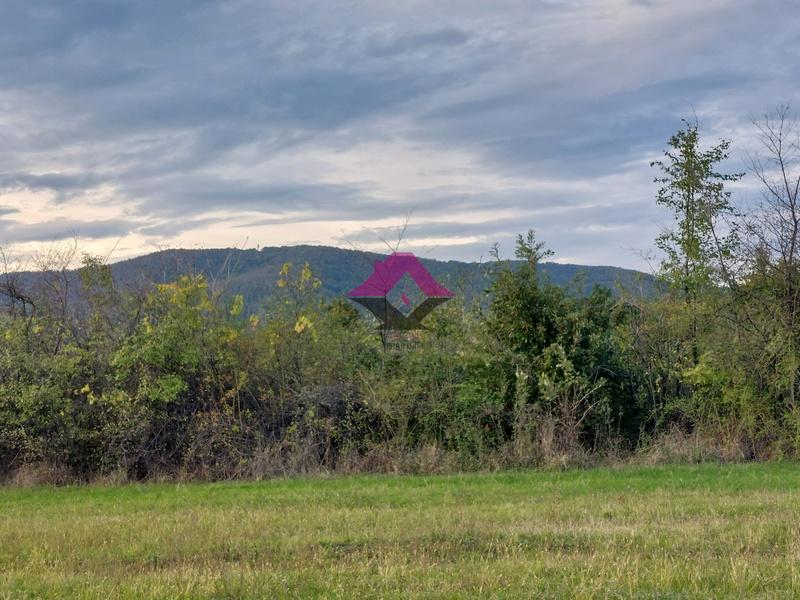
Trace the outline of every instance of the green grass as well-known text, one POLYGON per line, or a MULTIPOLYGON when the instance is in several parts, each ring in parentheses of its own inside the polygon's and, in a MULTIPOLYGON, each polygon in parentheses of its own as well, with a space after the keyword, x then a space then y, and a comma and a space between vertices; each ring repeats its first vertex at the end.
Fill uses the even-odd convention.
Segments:
POLYGON ((183 484, 0 489, 0 598, 267 598, 280 597, 433 598, 484 597, 800 598, 800 466, 788 463, 607 469, 420 477, 366 476, 323 479, 292 479, 255 483, 183 484))

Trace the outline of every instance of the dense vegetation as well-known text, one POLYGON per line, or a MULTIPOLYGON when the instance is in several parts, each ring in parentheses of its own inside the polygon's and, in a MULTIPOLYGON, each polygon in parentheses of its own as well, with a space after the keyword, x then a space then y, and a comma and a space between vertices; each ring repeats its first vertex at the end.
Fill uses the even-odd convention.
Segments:
POLYGON ((800 409, 797 390, 800 365, 800 177, 793 170, 797 145, 786 108, 758 123, 765 149, 751 169, 763 186, 763 202, 747 211, 734 210, 727 185, 741 176, 720 172, 730 143, 703 148, 695 125, 688 124, 669 140, 664 159, 653 164, 659 170, 657 201, 674 212, 674 226, 655 241, 665 257, 659 273, 666 290, 660 295, 615 294, 600 286, 583 295, 542 280, 538 269, 548 252, 532 233, 518 238, 517 263, 496 260, 484 298, 452 300, 433 314, 405 352, 385 352, 372 321, 343 300, 326 298, 311 265, 284 265, 276 279, 276 291, 263 309, 253 310, 240 294, 225 293, 224 285, 190 272, 172 282, 134 287, 117 285, 108 264, 85 254, 75 283, 69 271, 74 249, 54 250, 43 258, 41 277, 4 277, 5 309, 0 319, 0 468, 4 474, 40 469, 57 478, 119 475, 134 479, 163 476, 211 478, 256 477, 283 472, 388 470, 423 471, 578 462, 635 452, 676 453, 734 459, 797 456, 800 451, 800 409))

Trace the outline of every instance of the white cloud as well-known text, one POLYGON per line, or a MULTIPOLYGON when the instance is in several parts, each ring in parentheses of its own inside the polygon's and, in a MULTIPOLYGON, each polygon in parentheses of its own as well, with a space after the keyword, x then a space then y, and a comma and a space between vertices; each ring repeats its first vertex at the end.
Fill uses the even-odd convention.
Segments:
MULTIPOLYGON (((800 15, 778 0, 627 0, 359 3, 294 2, 164 3, 157 12, 132 1, 103 7, 80 1, 34 10, 25 0, 10 1, 0 25, 0 204, 17 212, 0 214, 4 239, 25 251, 58 233, 57 222, 85 232, 87 249, 100 252, 118 242, 117 258, 169 246, 227 246, 237 244, 344 243, 351 237, 372 248, 414 208, 406 243, 440 257, 473 259, 485 254, 495 239, 510 251, 514 234, 533 226, 565 260, 644 267, 634 249, 648 247, 666 215, 653 204, 652 161, 683 115, 697 114, 709 139, 735 137, 734 158, 753 141, 747 119, 790 95, 799 81, 800 15)), ((753 193, 746 182, 736 192, 753 193)))

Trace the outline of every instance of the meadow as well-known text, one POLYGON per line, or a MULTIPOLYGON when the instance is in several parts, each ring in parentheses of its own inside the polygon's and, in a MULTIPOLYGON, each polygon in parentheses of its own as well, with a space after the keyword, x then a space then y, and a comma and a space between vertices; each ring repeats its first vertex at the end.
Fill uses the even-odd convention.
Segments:
POLYGON ((360 476, 276 479, 259 482, 182 483, 0 488, 0 598, 272 598, 293 597, 360 598, 563 597, 586 598, 680 598, 737 597, 792 598, 800 595, 800 472, 795 462, 727 465, 651 466, 436 476, 360 476))

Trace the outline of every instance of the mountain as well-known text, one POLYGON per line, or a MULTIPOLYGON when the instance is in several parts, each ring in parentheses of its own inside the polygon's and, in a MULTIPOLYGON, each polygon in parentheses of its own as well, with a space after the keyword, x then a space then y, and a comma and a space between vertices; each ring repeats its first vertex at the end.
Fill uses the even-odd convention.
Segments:
MULTIPOLYGON (((384 258, 381 254, 323 246, 300 245, 243 250, 237 249, 184 249, 166 250, 114 263, 112 269, 116 282, 125 285, 138 285, 149 282, 161 283, 174 281, 181 274, 202 274, 213 283, 222 285, 228 293, 242 294, 248 307, 255 309, 262 305, 275 290, 280 269, 287 262, 299 267, 308 262, 316 277, 322 280, 322 293, 329 298, 343 296, 369 276, 375 261, 384 258)), ((635 295, 651 295, 656 288, 653 277, 637 271, 609 266, 586 266, 552 263, 543 263, 540 269, 542 276, 554 284, 567 287, 579 294, 587 293, 595 285, 605 286, 618 293, 622 290, 635 295)), ((453 292, 472 298, 484 291, 489 283, 494 262, 484 263, 424 259, 420 260, 434 277, 453 292)))

